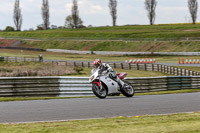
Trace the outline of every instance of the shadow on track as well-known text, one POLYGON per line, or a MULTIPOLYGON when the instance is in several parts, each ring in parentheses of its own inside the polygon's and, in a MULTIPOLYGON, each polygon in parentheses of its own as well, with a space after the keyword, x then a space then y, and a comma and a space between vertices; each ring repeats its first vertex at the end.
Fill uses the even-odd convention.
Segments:
POLYGON ((134 96, 132 97, 118 96, 108 96, 108 97, 104 99, 100 99, 96 97, 94 98, 89 98, 93 100, 95 99, 96 100, 110 100, 117 99, 115 100, 124 99, 133 99, 138 98, 134 96))

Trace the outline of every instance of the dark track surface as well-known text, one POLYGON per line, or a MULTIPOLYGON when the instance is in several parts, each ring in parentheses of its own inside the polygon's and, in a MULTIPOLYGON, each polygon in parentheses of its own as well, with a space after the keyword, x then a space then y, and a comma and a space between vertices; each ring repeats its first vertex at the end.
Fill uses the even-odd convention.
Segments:
POLYGON ((200 111, 200 93, 189 93, 185 94, 174 94, 162 95, 140 96, 134 96, 133 98, 119 97, 108 97, 107 99, 89 98, 73 99, 51 100, 26 101, 6 102, 0 102, 0 123, 5 123, 26 122, 45 121, 64 120, 81 119, 96 118, 100 118, 122 116, 132 116, 143 115, 150 114, 148 115, 159 114, 165 114, 185 112, 196 112, 200 111))

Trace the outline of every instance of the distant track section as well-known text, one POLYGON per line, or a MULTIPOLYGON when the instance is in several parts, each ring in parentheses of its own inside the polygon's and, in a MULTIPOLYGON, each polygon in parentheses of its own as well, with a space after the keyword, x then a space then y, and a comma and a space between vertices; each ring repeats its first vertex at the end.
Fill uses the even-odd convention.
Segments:
POLYGON ((146 42, 153 41, 162 42, 179 41, 200 41, 200 37, 190 37, 174 38, 111 38, 95 37, 52 37, 47 38, 43 37, 45 38, 35 37, 36 38, 32 37, 19 37, 15 36, 17 37, 11 36, 13 37, 6 36, 8 37, 4 36, 0 36, 0 39, 9 39, 26 40, 40 41, 51 40, 68 40, 85 41, 122 41, 133 42, 148 41, 146 42))
POLYGON ((90 54, 105 55, 187 55, 191 56, 193 55, 197 56, 195 55, 200 55, 200 52, 125 52, 109 51, 83 51, 71 50, 55 49, 47 49, 47 51, 52 52, 68 53, 75 54, 90 54))
POLYGON ((46 51, 44 49, 32 48, 18 47, 1 47, 0 45, 0 49, 11 49, 18 50, 22 50, 35 51, 46 51))

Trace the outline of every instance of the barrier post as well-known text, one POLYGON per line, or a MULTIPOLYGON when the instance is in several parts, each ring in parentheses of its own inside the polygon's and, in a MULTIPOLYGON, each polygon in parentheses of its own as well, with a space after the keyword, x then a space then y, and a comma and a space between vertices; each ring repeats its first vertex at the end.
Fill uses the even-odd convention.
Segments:
POLYGON ((129 65, 129 70, 131 70, 131 64, 129 62, 128 67, 129 65))
POLYGON ((137 64, 137 70, 139 70, 139 64, 137 64))
POLYGON ((154 64, 152 64, 152 71, 154 71, 154 64))
POLYGON ((116 68, 116 63, 114 63, 114 68, 116 68))
POLYGON ((123 69, 123 63, 121 63, 121 69, 123 69))
POLYGON ((145 62, 144 67, 146 72, 147 70, 147 66, 145 62))

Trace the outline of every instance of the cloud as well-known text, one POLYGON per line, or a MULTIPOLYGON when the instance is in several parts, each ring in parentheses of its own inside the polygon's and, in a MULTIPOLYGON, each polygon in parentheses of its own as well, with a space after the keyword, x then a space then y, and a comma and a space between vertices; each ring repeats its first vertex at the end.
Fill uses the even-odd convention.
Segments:
POLYGON ((79 6, 82 14, 104 14, 108 11, 106 11, 105 7, 104 7, 99 4, 95 2, 91 2, 90 0, 80 0, 79 2, 79 6))
MULTIPOLYGON (((80 0, 78 1, 79 13, 82 14, 86 15, 91 14, 102 14, 106 13, 106 9, 101 5, 96 3, 96 2, 89 0, 80 0)), ((71 11, 72 3, 68 3, 64 5, 66 6, 65 7, 66 11, 71 13, 71 11)))
POLYGON ((156 20, 157 23, 184 23, 186 22, 185 17, 189 16, 189 12, 187 7, 181 6, 175 6, 171 7, 165 6, 159 6, 156 11, 157 11, 157 15, 156 20))
POLYGON ((0 8, 0 14, 9 14, 14 10, 12 8, 14 7, 14 3, 10 1, 1 1, 0 8))
MULTIPOLYGON (((94 26, 98 26, 111 25, 111 19, 110 12, 108 6, 108 0, 78 0, 79 10, 80 16, 84 22, 85 26, 90 24, 94 26)), ((156 23, 175 23, 186 22, 186 17, 190 19, 190 16, 187 5, 187 0, 158 0, 158 3, 156 11, 156 23)), ((144 0, 118 0, 118 16, 117 23, 118 25, 133 24, 149 24, 146 12, 144 6, 144 0)), ((20 0, 23 17, 23 22, 22 29, 28 29, 32 27, 36 27, 37 25, 42 23, 41 8, 42 0, 20 0)), ((50 8, 50 20, 51 24, 57 25, 59 26, 64 25, 65 17, 71 14, 72 0, 49 0, 50 8)), ((1 0, 0 9, 0 29, 4 29, 8 25, 14 26, 13 20, 13 16, 14 0, 1 0)), ((198 16, 198 20, 200 19, 198 16)))

